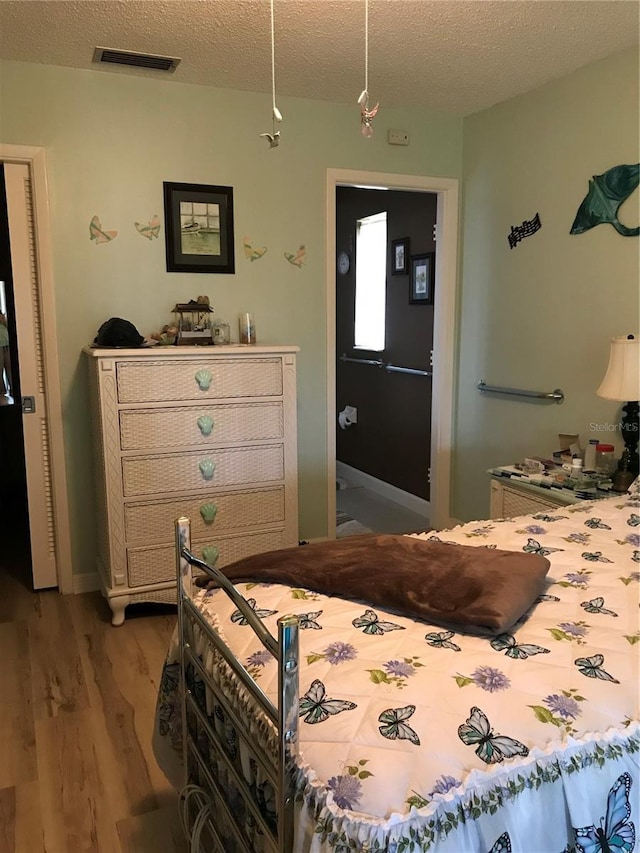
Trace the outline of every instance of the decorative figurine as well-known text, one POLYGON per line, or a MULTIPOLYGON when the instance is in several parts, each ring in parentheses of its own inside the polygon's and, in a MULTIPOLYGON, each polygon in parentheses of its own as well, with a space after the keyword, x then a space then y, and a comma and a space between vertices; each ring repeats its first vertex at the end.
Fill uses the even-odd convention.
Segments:
POLYGON ((213 340, 210 315, 214 310, 210 307, 208 297, 200 296, 195 300, 191 300, 187 303, 177 303, 173 310, 175 318, 174 325, 178 328, 177 345, 213 345, 213 340))

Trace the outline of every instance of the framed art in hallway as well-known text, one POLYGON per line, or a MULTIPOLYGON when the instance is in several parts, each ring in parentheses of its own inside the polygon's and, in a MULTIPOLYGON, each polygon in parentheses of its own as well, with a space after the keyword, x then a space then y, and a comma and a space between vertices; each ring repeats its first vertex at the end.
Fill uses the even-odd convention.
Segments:
POLYGON ((235 273, 233 211, 233 187, 164 182, 165 231, 166 247, 166 267, 169 272, 213 273, 235 273))
POLYGON ((391 241, 392 253, 392 275, 404 275, 408 274, 409 251, 409 237, 391 241))
POLYGON ((431 252, 423 254, 411 256, 411 266, 409 304, 433 304, 433 298, 435 275, 435 253, 431 252))

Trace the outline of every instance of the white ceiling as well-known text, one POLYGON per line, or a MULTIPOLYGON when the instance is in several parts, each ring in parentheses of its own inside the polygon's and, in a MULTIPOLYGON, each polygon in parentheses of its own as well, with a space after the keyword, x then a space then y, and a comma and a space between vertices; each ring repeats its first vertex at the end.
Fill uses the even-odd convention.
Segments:
MULTIPOLYGON (((369 89, 372 105, 379 100, 382 106, 425 107, 460 115, 481 110, 638 43, 640 3, 636 0, 369 0, 369 89)), ((271 91, 270 0, 0 0, 0 58, 147 76, 173 81, 263 92, 271 91), (94 47, 98 46, 180 57, 182 61, 174 74, 93 64, 94 47)), ((354 103, 364 87, 364 40, 365 0, 275 0, 277 94, 341 102, 354 103)))

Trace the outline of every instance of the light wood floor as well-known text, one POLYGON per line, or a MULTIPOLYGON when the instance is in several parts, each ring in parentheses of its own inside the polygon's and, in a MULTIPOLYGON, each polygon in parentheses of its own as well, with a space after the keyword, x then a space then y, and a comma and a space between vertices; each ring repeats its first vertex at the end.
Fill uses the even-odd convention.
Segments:
POLYGON ((0 566, 0 853, 187 853, 177 816, 177 797, 155 762, 151 745, 156 695, 163 661, 176 618, 169 607, 128 608, 124 626, 112 628, 109 609, 99 593, 64 596, 52 591, 32 594, 0 566))

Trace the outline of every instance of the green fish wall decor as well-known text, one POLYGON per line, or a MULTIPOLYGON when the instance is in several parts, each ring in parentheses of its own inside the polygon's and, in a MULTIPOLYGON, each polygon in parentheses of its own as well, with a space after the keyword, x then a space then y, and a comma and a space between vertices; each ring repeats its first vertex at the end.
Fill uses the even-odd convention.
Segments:
POLYGON ((595 175, 589 182, 589 189, 577 212, 570 234, 580 234, 600 224, 609 223, 623 236, 638 236, 640 232, 640 225, 633 228, 627 227, 619 221, 617 214, 622 203, 638 188, 640 177, 640 164, 633 165, 620 165, 612 168, 600 175, 595 175))

